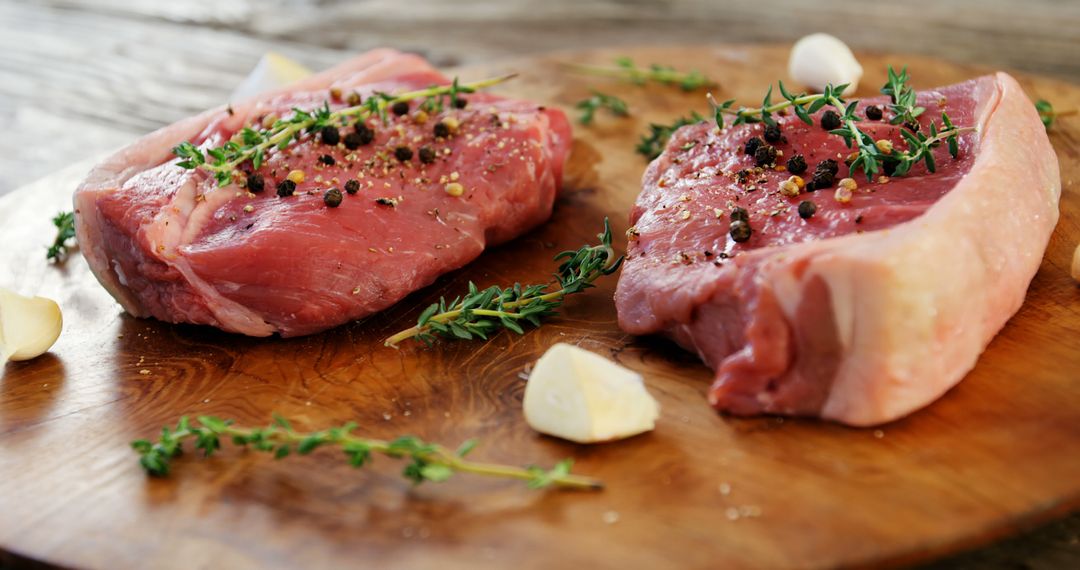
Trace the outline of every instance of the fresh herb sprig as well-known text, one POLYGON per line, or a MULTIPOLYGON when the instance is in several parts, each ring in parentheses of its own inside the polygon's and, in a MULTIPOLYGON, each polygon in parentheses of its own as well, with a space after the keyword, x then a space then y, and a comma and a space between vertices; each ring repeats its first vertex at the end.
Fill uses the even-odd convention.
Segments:
POLYGON ((886 84, 879 90, 882 94, 890 96, 892 103, 889 107, 894 116, 889 120, 890 124, 907 126, 911 130, 918 130, 918 117, 925 112, 925 108, 917 105, 917 92, 908 84, 909 78, 906 66, 898 73, 890 66, 887 71, 888 78, 886 84))
POLYGON ((941 127, 931 121, 928 134, 920 132, 917 119, 926 109, 916 105, 916 93, 907 83, 909 79, 905 68, 898 74, 890 67, 888 71, 888 80, 880 91, 892 98, 890 124, 901 126, 900 132, 908 148, 901 150, 893 148, 890 141, 877 141, 858 127, 857 100, 845 101, 841 95, 848 85, 828 85, 821 94, 792 94, 780 81, 778 85, 782 101, 772 103, 773 90, 771 85, 758 108, 734 107, 734 99, 719 103, 709 95, 717 127, 723 129, 726 123, 725 116, 733 116, 732 124, 755 123, 776 124, 774 115, 789 108, 803 122, 813 125, 811 115, 827 105, 837 110, 842 126, 829 132, 841 137, 847 146, 857 151, 850 163, 850 171, 863 170, 869 180, 884 170, 894 176, 903 176, 916 164, 924 162, 929 172, 937 170, 932 150, 944 142, 953 158, 957 158, 959 150, 958 135, 975 128, 955 126, 946 113, 942 112, 941 127))
POLYGON ((579 122, 584 125, 588 125, 592 123, 596 112, 601 109, 607 109, 614 115, 620 117, 625 117, 629 115, 629 109, 627 103, 623 100, 616 96, 593 90, 592 95, 588 98, 580 101, 576 104, 576 108, 581 110, 581 114, 579 118, 579 122))
POLYGON ((399 343, 412 338, 430 345, 438 338, 470 340, 476 338, 487 339, 489 335, 504 328, 523 335, 523 323, 539 326, 542 318, 554 314, 567 295, 578 293, 592 287, 597 278, 614 273, 622 263, 623 257, 616 258, 612 245, 612 235, 609 223, 605 217, 603 233, 597 235, 601 243, 593 246, 585 246, 575 251, 564 251, 554 257, 554 261, 562 261, 555 275, 555 284, 522 285, 517 283, 510 287, 492 286, 482 290, 470 281, 468 285, 468 293, 449 302, 444 298, 425 309, 418 318, 417 325, 386 338, 385 345, 396 348, 399 343))
POLYGON ((705 121, 705 117, 694 111, 687 117, 680 117, 670 124, 663 124, 651 123, 649 127, 649 133, 641 136, 634 150, 650 160, 657 158, 663 151, 672 134, 681 127, 705 121))
POLYGON ((352 435, 358 425, 351 421, 342 426, 308 433, 296 432, 285 418, 277 415, 269 426, 258 428, 238 427, 233 421, 210 416, 201 416, 193 423, 184 415, 174 427, 164 426, 157 441, 142 439, 131 442, 134 451, 138 452, 140 465, 151 475, 162 477, 169 475, 172 460, 182 453, 184 441, 193 440, 195 448, 210 456, 221 448, 221 439, 227 439, 239 446, 273 454, 275 458, 281 459, 291 454, 306 455, 321 447, 339 447, 352 467, 360 468, 371 462, 375 453, 393 458, 410 460, 403 470, 403 476, 417 484, 427 481, 444 482, 457 472, 524 480, 530 488, 538 489, 551 486, 593 490, 602 489, 602 483, 596 479, 570 474, 572 461, 567 458, 549 470, 536 467, 519 467, 470 461, 464 458, 476 445, 476 440, 468 440, 454 451, 409 435, 388 441, 352 435))
POLYGON ((1074 115, 1080 113, 1080 109, 1070 109, 1062 111, 1056 111, 1052 104, 1048 100, 1040 99, 1035 102, 1035 107, 1044 126, 1048 130, 1052 127, 1057 118, 1074 115))
POLYGON ((581 72, 596 75, 619 78, 641 85, 651 81, 665 85, 675 85, 688 92, 702 88, 714 86, 718 84, 696 70, 681 72, 670 66, 654 64, 644 68, 637 66, 631 58, 621 57, 614 60, 614 66, 602 66, 582 64, 570 64, 571 68, 581 72))
POLYGON ((68 241, 75 239, 74 219, 74 212, 61 212, 52 218, 52 223, 57 229, 57 234, 52 245, 48 248, 47 255, 47 260, 54 260, 58 261, 67 254, 69 248, 68 241))
POLYGON ((454 103, 460 93, 469 93, 507 81, 516 75, 512 74, 469 83, 459 83, 456 78, 450 85, 435 86, 394 95, 383 93, 375 93, 359 104, 332 111, 327 103, 313 110, 294 109, 288 118, 278 119, 268 128, 261 130, 245 127, 231 140, 216 148, 203 150, 190 142, 183 142, 173 148, 173 153, 182 160, 177 163, 181 168, 206 170, 214 176, 220 186, 228 185, 238 174, 238 167, 249 161, 254 169, 258 169, 271 149, 283 150, 305 133, 313 133, 330 126, 344 126, 349 123, 375 116, 386 122, 388 108, 399 102, 417 100, 431 101, 435 97, 449 96, 454 103))

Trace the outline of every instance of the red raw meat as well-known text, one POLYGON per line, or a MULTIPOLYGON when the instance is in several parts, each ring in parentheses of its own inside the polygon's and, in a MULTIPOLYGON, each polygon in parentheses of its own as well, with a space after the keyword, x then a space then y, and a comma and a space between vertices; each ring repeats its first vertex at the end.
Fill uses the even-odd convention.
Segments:
MULTIPOLYGON (((959 159, 951 159, 943 145, 935 152, 937 172, 930 174, 922 164, 903 177, 868 184, 861 170, 853 175, 860 185, 849 204, 834 200, 834 187, 787 198, 777 188, 791 173, 770 169, 754 172, 755 160, 742 151, 747 139, 764 134, 762 125, 743 125, 718 132, 715 125, 702 123, 679 129, 644 175, 643 190, 629 219, 634 226, 616 295, 620 326, 633 334, 664 333, 698 355, 717 372, 708 399, 716 407, 739 415, 769 413, 823 417, 854 425, 870 425, 898 418, 933 401, 965 376, 991 338, 1019 308, 1057 221, 1060 180, 1057 160, 1033 106, 1013 78, 1003 73, 919 94, 924 129, 946 109, 955 124, 978 126, 978 131, 961 135, 959 159), (729 214, 736 205, 748 209, 753 233, 749 240, 738 244, 729 235, 729 214), (804 199, 816 204, 816 213, 804 221, 796 210, 804 199)), ((809 127, 792 115, 779 120, 787 142, 777 144, 785 159, 801 153, 808 163, 807 180, 819 162, 830 157, 839 163, 838 180, 849 173, 843 161, 851 151, 817 124, 809 127)), ((888 138, 904 149, 897 128, 880 121, 865 121, 859 126, 876 138, 888 138)), ((888 103, 880 97, 860 104, 859 117, 867 105, 888 103)))
MULTIPOLYGON (((485 247, 519 235, 549 218, 571 142, 570 127, 563 113, 528 102, 479 93, 465 96, 468 106, 417 119, 415 102, 404 117, 391 113, 386 127, 376 118, 367 120, 375 140, 352 151, 307 134, 283 152, 271 152, 261 169, 267 189, 255 195, 233 184, 219 188, 206 171, 179 168, 170 148, 186 139, 205 149, 219 146, 244 126, 271 114, 287 118, 292 108, 315 109, 331 98, 330 88, 367 95, 376 91, 397 93, 449 82, 420 57, 378 49, 282 90, 181 121, 142 138, 96 167, 75 194, 77 233, 82 252, 101 283, 133 315, 172 322, 204 324, 252 336, 311 334, 382 310, 446 272, 461 267, 477 257, 485 247), (331 187, 342 189, 350 178, 361 185, 356 195, 345 194, 339 208, 327 208, 322 195, 331 187), (307 174, 292 197, 278 198, 274 187, 296 168, 307 174), (461 124, 452 136, 435 138, 432 126, 450 115, 461 124), (456 198, 444 190, 449 183, 461 184, 465 192, 456 198), (433 150, 421 159, 420 147, 433 150)), ((331 109, 346 106, 346 102, 331 102, 331 109)))

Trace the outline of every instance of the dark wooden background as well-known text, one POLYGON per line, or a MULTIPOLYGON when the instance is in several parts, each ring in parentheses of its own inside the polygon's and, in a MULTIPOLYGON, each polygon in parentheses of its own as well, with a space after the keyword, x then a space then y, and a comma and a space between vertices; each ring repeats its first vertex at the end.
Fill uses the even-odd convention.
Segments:
MULTIPOLYGON (((812 31, 830 31, 858 49, 914 52, 1080 81, 1080 0, 906 0, 899 2, 773 0, 730 2, 699 0, 505 0, 498 2, 459 0, 185 0, 181 3, 157 0, 2 0, 0 10, 0 195, 75 161, 103 153, 153 129, 222 102, 265 51, 274 50, 314 68, 322 68, 358 51, 382 45, 419 52, 441 65, 472 63, 528 53, 617 45, 765 41, 789 41, 812 31)), ((934 564, 934 568, 1080 568, 1080 516, 1076 515, 1032 533, 934 564)))

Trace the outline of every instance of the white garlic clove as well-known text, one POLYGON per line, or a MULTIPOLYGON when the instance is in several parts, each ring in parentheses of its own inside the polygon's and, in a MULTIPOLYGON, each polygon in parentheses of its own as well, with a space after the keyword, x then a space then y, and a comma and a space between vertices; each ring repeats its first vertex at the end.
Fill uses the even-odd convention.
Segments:
POLYGON ((26 297, 0 287, 0 363, 8 359, 15 361, 32 359, 48 351, 56 341, 62 329, 62 315, 59 307, 55 301, 41 297, 26 297))
POLYGON ((534 429, 542 433, 581 443, 590 443, 620 439, 652 430, 659 415, 659 404, 646 390, 641 376, 601 356, 574 346, 560 343, 553 346, 539 359, 530 375, 525 391, 523 404, 526 421, 534 429))
POLYGON ((802 38, 793 45, 789 60, 789 75, 796 81, 817 92, 822 92, 827 85, 849 84, 847 88, 843 91, 843 95, 849 95, 855 91, 863 74, 863 69, 848 46, 841 40, 831 35, 823 33, 815 33, 802 38))

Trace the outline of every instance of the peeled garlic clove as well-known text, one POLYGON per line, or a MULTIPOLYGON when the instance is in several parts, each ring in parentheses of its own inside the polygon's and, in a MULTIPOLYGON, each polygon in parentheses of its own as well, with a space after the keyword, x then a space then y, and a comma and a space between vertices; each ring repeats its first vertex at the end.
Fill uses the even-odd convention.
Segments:
POLYGON ((646 390, 640 375, 596 354, 571 345, 559 343, 553 346, 539 359, 530 375, 525 391, 523 404, 526 421, 532 428, 542 433, 581 443, 589 443, 619 439, 652 430, 659 415, 659 405, 646 390))
MULTIPOLYGON (((62 329, 62 315, 59 307, 55 301, 41 297, 26 297, 0 287, 0 356, 15 361, 32 359, 46 352, 55 343, 62 329)), ((1 363, 5 358, 0 358, 1 363)))
POLYGON ((843 91, 843 95, 849 95, 855 91, 863 73, 861 66, 848 46, 841 40, 831 35, 823 33, 815 33, 802 38, 793 45, 789 60, 789 75, 805 86, 821 93, 828 84, 837 85, 848 83, 848 87, 843 91))

